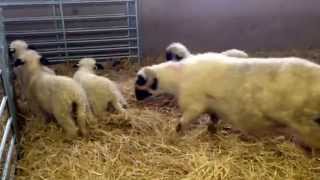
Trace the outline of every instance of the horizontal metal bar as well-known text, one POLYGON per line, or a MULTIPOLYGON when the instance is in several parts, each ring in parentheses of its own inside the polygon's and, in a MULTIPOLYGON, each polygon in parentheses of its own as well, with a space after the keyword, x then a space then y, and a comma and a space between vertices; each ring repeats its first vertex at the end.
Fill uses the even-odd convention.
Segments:
MULTIPOLYGON (((96 52, 107 51, 124 50, 136 49, 139 47, 131 47, 127 46, 129 47, 123 47, 105 48, 89 49, 88 48, 88 47, 79 48, 75 48, 71 49, 69 48, 66 50, 70 53, 75 53, 79 52, 77 53, 86 52, 96 52)), ((42 54, 50 54, 61 53, 65 52, 64 49, 60 49, 62 50, 48 51, 38 51, 42 54)))
MULTIPOLYGON (((66 33, 72 34, 73 33, 82 33, 99 32, 105 32, 122 31, 134 30, 137 28, 119 27, 116 27, 112 28, 100 28, 96 29, 78 28, 70 28, 66 29, 66 33)), ((34 36, 41 35, 57 34, 61 34, 64 32, 61 30, 57 30, 59 31, 37 31, 19 32, 7 32, 6 35, 9 36, 23 36, 30 35, 34 36)))
MULTIPOLYGON (((80 44, 84 43, 88 44, 89 43, 106 42, 113 42, 130 41, 135 41, 138 39, 136 38, 128 38, 126 35, 125 38, 108 38, 94 39, 90 38, 92 39, 85 38, 80 40, 71 40, 67 39, 67 43, 70 44, 80 44)), ((30 42, 28 43, 35 46, 48 45, 55 45, 64 44, 64 41, 54 41, 50 42, 46 41, 48 42, 30 42)))
POLYGON ((2 180, 6 180, 10 174, 11 166, 10 168, 11 163, 14 150, 14 149, 16 138, 15 134, 11 139, 9 148, 7 153, 7 157, 5 163, 5 164, 2 175, 2 180))
MULTIPOLYGON (((31 1, 29 2, 4 2, 0 3, 0 6, 6 7, 7 6, 24 6, 41 5, 58 5, 59 3, 58 1, 38 2, 40 1, 31 1)), ((117 3, 130 2, 134 2, 134 0, 90 0, 92 1, 84 0, 72 0, 68 1, 64 1, 63 4, 88 4, 105 3, 117 3)))
MULTIPOLYGON (((65 63, 66 58, 67 59, 70 59, 71 63, 73 61, 75 62, 84 57, 86 57, 84 56, 79 57, 81 56, 77 57, 69 58, 65 57, 65 58, 63 57, 59 59, 58 58, 56 59, 52 59, 50 60, 49 58, 50 63, 57 64, 61 63, 65 63)), ((101 60, 110 59, 128 58, 138 58, 138 56, 134 55, 129 56, 129 55, 125 56, 112 56, 100 57, 86 56, 87 57, 92 57, 96 59, 97 61, 101 60)), ((71 55, 70 57, 72 57, 71 55)))
POLYGON ((5 95, 2 99, 0 106, 0 118, 1 118, 5 109, 7 103, 8 97, 6 96, 5 95))
POLYGON ((8 139, 9 131, 10 133, 12 123, 13 121, 12 117, 10 117, 7 122, 6 126, 5 126, 3 135, 0 146, 0 163, 2 160, 4 151, 7 139, 8 139))
POLYGON ((89 56, 95 58, 102 57, 106 57, 104 58, 108 57, 121 56, 129 56, 129 52, 125 52, 127 53, 118 53, 106 54, 102 54, 86 55, 78 55, 63 57, 58 57, 48 58, 49 61, 53 59, 70 59, 74 58, 76 59, 80 58, 89 57, 89 56))
MULTIPOLYGON (((64 21, 75 20, 87 20, 104 19, 118 19, 132 17, 137 17, 134 15, 116 14, 111 15, 113 14, 107 15, 109 14, 106 14, 102 15, 95 15, 77 16, 66 16, 64 17, 64 21)), ((27 17, 9 18, 5 18, 4 21, 5 23, 20 22, 26 22, 45 21, 52 21, 61 20, 61 17, 59 16, 48 16, 46 17, 27 17)))

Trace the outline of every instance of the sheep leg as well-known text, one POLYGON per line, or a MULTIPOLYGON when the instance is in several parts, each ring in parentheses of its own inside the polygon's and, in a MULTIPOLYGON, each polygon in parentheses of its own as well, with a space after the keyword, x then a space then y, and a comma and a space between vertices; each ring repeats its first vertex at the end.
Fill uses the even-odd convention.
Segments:
POLYGON ((189 127, 190 123, 193 123, 191 122, 197 120, 197 118, 201 115, 202 111, 197 109, 187 109, 187 110, 183 112, 182 119, 181 117, 180 121, 176 127, 176 132, 180 133, 184 133, 187 128, 189 127))
POLYGON ((58 123, 65 131, 67 133, 68 137, 70 137, 72 138, 77 136, 78 134, 78 129, 75 123, 72 119, 72 118, 69 114, 66 116, 62 115, 64 114, 60 112, 61 113, 55 113, 56 116, 55 116, 58 123))
POLYGON ((129 119, 128 118, 127 112, 118 101, 112 101, 112 105, 116 110, 117 111, 121 113, 123 116, 124 114, 125 119, 129 119))

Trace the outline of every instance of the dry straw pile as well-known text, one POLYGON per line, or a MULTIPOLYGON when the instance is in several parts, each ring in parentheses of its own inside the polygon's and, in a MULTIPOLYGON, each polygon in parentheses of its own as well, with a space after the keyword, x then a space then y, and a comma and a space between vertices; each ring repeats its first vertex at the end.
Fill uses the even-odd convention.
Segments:
MULTIPOLYGON (((200 126, 182 137, 176 137, 173 132, 176 122, 180 116, 179 111, 175 106, 174 101, 166 98, 161 98, 144 103, 139 103, 134 100, 133 91, 133 72, 128 71, 112 72, 108 68, 102 74, 120 82, 124 93, 129 100, 130 106, 129 110, 131 117, 129 121, 125 121, 121 116, 113 115, 101 119, 97 128, 92 129, 90 136, 76 139, 71 142, 66 140, 62 131, 54 122, 47 123, 30 115, 26 115, 26 124, 23 131, 23 136, 21 144, 22 158, 18 163, 17 180, 49 179, 56 180, 92 180, 121 179, 125 180, 136 179, 202 179, 242 179, 246 180, 255 179, 299 179, 303 180, 320 178, 320 161, 315 157, 309 157, 293 144, 286 140, 279 138, 273 139, 269 138, 252 141, 241 140, 240 134, 232 133, 222 125, 216 134, 209 134, 205 128, 200 126)), ((59 71, 70 75, 72 68, 61 67, 59 71)))

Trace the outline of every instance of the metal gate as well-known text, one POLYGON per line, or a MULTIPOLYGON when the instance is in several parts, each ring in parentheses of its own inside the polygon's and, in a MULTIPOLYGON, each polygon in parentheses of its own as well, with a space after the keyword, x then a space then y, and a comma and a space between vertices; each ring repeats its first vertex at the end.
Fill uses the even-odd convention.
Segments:
MULTIPOLYGON (((17 161, 17 139, 18 135, 16 119, 16 110, 15 108, 12 81, 11 74, 11 67, 9 66, 7 46, 4 33, 0 33, 0 69, 2 89, 1 96, 2 94, 2 99, 0 105, 0 113, 1 135, 2 137, 0 147, 0 157, 2 178, 3 180, 8 179, 14 174, 16 159, 17 161)), ((4 32, 3 20, 0 16, 0 32, 4 32)), ((2 13, 2 9, 0 7, 0 14, 2 13)))
POLYGON ((119 59, 125 58, 131 60, 138 60, 140 63, 141 55, 141 40, 139 30, 139 0, 0 0, 0 5, 3 9, 3 13, 5 25, 5 31, 8 42, 17 39, 21 39, 25 40, 32 45, 42 54, 48 57, 49 61, 56 63, 64 62, 70 60, 77 60, 83 57, 93 57, 98 60, 119 59))

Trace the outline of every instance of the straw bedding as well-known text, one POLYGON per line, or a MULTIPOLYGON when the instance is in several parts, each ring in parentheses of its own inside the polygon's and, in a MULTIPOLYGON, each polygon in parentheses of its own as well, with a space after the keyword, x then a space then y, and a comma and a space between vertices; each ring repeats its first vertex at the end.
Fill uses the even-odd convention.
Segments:
MULTIPOLYGON (((230 131, 227 124, 222 124, 215 135, 207 132, 206 128, 199 123, 196 128, 182 137, 177 137, 173 132, 176 122, 181 115, 172 97, 160 97, 143 103, 135 101, 133 96, 134 72, 129 69, 125 69, 117 72, 107 68, 105 72, 100 73, 120 82, 122 89, 130 105, 129 111, 130 119, 126 120, 116 114, 101 118, 98 127, 92 128, 90 135, 85 138, 79 138, 72 141, 65 139, 64 134, 54 121, 48 123, 29 114, 24 114, 26 120, 21 143, 21 158, 18 162, 17 175, 17 180, 44 179, 54 180, 67 179, 95 180, 116 179, 126 180, 137 179, 243 179, 249 180, 254 179, 320 179, 320 160, 315 156, 308 156, 299 148, 289 141, 281 137, 260 139, 243 140, 241 134, 230 131)), ((56 67, 59 74, 72 74, 70 66, 65 65, 56 67)))

